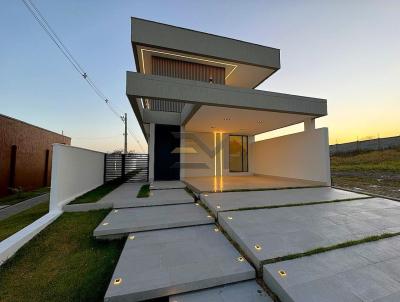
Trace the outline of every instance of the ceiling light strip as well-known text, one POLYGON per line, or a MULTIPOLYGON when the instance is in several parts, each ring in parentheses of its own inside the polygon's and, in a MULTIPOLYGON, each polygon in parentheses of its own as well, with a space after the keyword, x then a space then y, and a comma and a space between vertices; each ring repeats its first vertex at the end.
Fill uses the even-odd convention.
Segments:
POLYGON ((211 60, 199 58, 188 56, 182 55, 166 52, 153 50, 149 49, 141 48, 141 55, 142 59, 143 73, 146 74, 145 70, 144 55, 144 51, 173 56, 183 58, 212 63, 229 66, 233 68, 225 78, 225 80, 230 76, 237 67, 238 65, 211 60))

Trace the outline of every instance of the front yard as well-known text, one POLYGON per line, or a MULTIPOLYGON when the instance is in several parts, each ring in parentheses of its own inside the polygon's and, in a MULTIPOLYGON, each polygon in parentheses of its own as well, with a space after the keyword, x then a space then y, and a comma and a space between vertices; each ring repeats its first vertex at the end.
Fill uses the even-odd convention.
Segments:
POLYGON ((12 205, 31 198, 47 193, 51 190, 50 189, 49 187, 44 187, 42 188, 30 191, 23 191, 7 196, 0 198, 0 206, 3 205, 12 205))
POLYGON ((104 218, 109 213, 108 209, 99 211, 72 213, 65 213, 53 223, 18 251, 16 255, 0 267, 0 298, 1 302, 14 301, 101 301, 103 297, 123 246, 123 240, 107 241, 99 241, 94 239, 92 235, 93 230, 104 218))

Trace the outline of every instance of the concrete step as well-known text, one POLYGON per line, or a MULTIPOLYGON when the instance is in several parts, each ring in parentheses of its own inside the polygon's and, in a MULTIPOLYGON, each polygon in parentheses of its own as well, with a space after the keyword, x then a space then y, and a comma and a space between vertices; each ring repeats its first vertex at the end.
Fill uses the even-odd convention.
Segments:
POLYGON ((272 291, 279 297, 282 302, 306 301, 342 302, 363 301, 395 302, 400 301, 400 236, 371 242, 315 255, 263 266, 263 279, 272 291))
POLYGON ((151 190, 155 190, 174 189, 183 189, 187 186, 182 182, 177 180, 172 180, 174 181, 153 181, 155 182, 151 183, 150 188, 151 190))
POLYGON ((128 235, 128 233, 164 229, 209 224, 214 223, 214 219, 200 206, 195 204, 182 204, 180 205, 156 206, 152 207, 130 208, 112 210, 94 231, 93 236, 98 237, 109 238, 128 235))
POLYGON ((250 281, 245 281, 226 285, 208 289, 176 295, 169 297, 169 302, 238 302, 274 302, 263 289, 259 286, 255 280, 250 281))
POLYGON ((200 195, 200 198, 207 206, 211 210, 216 217, 220 211, 238 210, 246 208, 269 207, 305 203, 314 203, 330 201, 334 201, 365 198, 370 196, 336 189, 329 187, 322 187, 320 188, 312 188, 290 189, 273 190, 238 192, 212 193, 204 193, 200 195))
POLYGON ((143 198, 136 198, 136 195, 128 199, 120 200, 114 200, 114 208, 142 207, 149 206, 169 205, 173 204, 177 204, 194 203, 194 198, 187 192, 183 189, 167 189, 163 190, 152 190, 149 197, 143 198))
POLYGON ((251 266, 236 250, 214 225, 188 227, 137 233, 129 235, 113 275, 105 296, 105 301, 140 301, 223 285, 255 278, 255 271, 251 266))

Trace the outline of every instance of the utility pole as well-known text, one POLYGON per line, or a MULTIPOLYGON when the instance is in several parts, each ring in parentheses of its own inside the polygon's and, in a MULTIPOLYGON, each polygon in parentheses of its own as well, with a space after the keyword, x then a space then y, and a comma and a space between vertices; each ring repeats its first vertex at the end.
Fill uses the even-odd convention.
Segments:
POLYGON ((127 113, 125 113, 123 121, 124 121, 125 128, 124 137, 124 154, 127 154, 127 113))

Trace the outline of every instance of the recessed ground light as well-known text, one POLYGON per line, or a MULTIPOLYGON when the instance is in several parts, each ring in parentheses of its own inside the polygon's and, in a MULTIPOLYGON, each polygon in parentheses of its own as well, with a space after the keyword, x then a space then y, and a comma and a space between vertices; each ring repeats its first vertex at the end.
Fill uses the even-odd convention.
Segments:
POLYGON ((258 249, 258 251, 262 249, 263 248, 259 245, 257 243, 254 247, 257 251, 258 249))
POLYGON ((134 240, 136 238, 134 237, 136 236, 133 235, 129 236, 130 241, 131 240, 134 240))
POLYGON ((122 282, 122 278, 118 278, 114 280, 113 284, 116 285, 120 285, 122 282))
POLYGON ((230 216, 226 217, 230 220, 234 219, 230 216))
POLYGON ((215 233, 216 232, 219 232, 219 229, 218 228, 214 228, 215 233))
POLYGON ((110 223, 106 222, 101 225, 105 226, 109 224, 110 223))
POLYGON ((207 218, 212 218, 212 216, 211 215, 207 215, 207 218))
POLYGON ((245 259, 241 256, 236 259, 240 262, 243 262, 244 260, 245 259))
POLYGON ((204 194, 205 197, 208 197, 208 194, 204 194))
POLYGON ((217 205, 216 208, 219 209, 222 207, 219 205, 217 205))
POLYGON ((287 276, 287 273, 283 270, 279 270, 278 273, 280 276, 281 277, 283 278, 287 276))
POLYGON ((195 203, 196 206, 199 206, 199 203, 195 203))
POLYGON ((119 210, 114 210, 114 213, 117 213, 118 211, 119 210))

